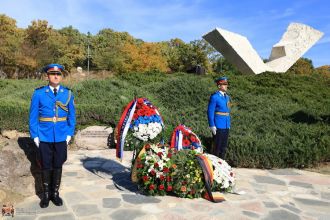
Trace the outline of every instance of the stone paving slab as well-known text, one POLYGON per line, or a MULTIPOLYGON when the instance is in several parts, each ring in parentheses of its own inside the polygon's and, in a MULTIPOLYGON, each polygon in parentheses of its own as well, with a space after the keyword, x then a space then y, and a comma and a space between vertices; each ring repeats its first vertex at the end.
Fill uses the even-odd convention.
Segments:
POLYGON ((35 195, 14 206, 17 211, 15 217, 9 219, 43 220, 62 219, 66 220, 77 219, 81 220, 98 219, 113 219, 123 220, 127 219, 148 220, 166 219, 173 220, 187 219, 192 220, 233 219, 261 219, 270 220, 283 219, 294 220, 298 219, 311 220, 330 219, 330 176, 296 169, 265 170, 251 169, 234 169, 237 177, 236 191, 246 191, 245 195, 225 194, 226 201, 221 203, 213 203, 203 199, 184 199, 171 196, 163 196, 152 197, 143 195, 138 192, 136 185, 130 181, 130 161, 133 153, 125 151, 125 159, 122 163, 115 159, 115 149, 109 150, 96 150, 92 151, 82 150, 69 152, 68 160, 64 166, 62 184, 60 192, 65 204, 61 207, 54 206, 51 202, 47 209, 40 209, 39 204, 39 198, 35 195))

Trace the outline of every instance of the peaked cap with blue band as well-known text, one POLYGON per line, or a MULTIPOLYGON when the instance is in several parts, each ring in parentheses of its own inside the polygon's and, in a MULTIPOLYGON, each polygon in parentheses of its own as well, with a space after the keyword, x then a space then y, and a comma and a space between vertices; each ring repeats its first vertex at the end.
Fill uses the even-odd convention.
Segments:
POLYGON ((44 72, 60 72, 64 71, 64 67, 62 65, 58 64, 50 64, 48 65, 43 68, 44 72))
POLYGON ((215 82, 217 85, 228 85, 228 78, 226 77, 220 77, 216 79, 215 82))

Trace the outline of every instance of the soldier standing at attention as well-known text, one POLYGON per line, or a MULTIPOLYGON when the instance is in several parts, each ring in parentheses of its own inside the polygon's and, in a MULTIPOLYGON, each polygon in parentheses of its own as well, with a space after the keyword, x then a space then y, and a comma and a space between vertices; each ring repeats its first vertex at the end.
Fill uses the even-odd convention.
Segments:
POLYGON ((49 85, 38 88, 34 91, 31 102, 29 120, 29 128, 31 137, 40 151, 42 176, 43 194, 40 203, 40 208, 47 208, 50 200, 57 206, 62 206, 63 202, 59 195, 59 191, 62 173, 62 167, 67 158, 67 146, 74 133, 76 121, 75 116, 74 97, 71 90, 60 85, 62 78, 63 66, 56 64, 50 64, 43 69, 47 74, 49 82, 49 85))
POLYGON ((230 101, 230 97, 226 94, 228 87, 228 82, 227 77, 221 77, 215 80, 218 88, 218 91, 211 95, 208 106, 208 118, 209 126, 212 132, 213 136, 215 140, 215 148, 213 154, 223 159, 225 158, 226 151, 228 143, 228 139, 230 126, 230 107, 229 105, 230 101))

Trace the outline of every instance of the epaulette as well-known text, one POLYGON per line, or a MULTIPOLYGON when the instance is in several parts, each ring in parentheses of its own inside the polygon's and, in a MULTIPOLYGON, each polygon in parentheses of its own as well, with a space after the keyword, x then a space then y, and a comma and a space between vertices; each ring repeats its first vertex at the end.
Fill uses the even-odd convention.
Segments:
POLYGON ((34 90, 39 90, 45 87, 46 86, 42 86, 37 88, 34 90))
POLYGON ((64 86, 61 86, 65 89, 73 91, 72 90, 72 89, 68 87, 64 86))

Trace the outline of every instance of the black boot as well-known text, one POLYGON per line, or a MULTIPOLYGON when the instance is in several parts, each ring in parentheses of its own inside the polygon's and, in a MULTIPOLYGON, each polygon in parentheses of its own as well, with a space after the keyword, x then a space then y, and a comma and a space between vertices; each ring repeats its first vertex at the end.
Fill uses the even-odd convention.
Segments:
POLYGON ((60 169, 55 169, 53 170, 52 185, 52 191, 51 200, 54 204, 54 205, 58 206, 62 206, 63 204, 63 202, 59 195, 59 190, 61 182, 62 171, 61 167, 60 169))
POLYGON ((40 207, 43 208, 47 208, 49 206, 50 194, 50 189, 49 191, 50 183, 50 179, 51 171, 49 170, 43 170, 42 172, 42 176, 43 194, 40 203, 40 207))

